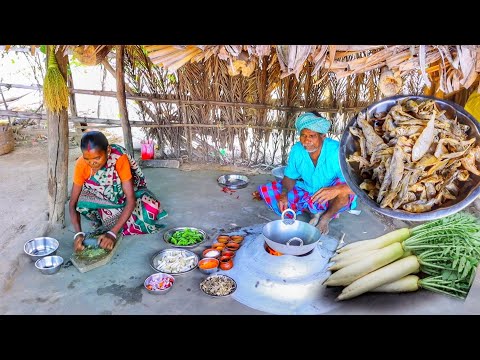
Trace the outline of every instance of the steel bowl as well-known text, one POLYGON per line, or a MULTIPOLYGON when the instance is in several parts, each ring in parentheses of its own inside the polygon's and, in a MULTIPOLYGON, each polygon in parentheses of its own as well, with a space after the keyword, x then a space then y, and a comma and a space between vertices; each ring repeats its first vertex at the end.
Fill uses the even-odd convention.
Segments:
POLYGON ((237 288, 237 284, 234 279, 226 275, 220 274, 215 274, 209 276, 200 282, 200 289, 207 295, 216 298, 229 296, 233 294, 236 290, 237 288), (214 289, 214 287, 208 285, 212 284, 212 281, 217 281, 217 279, 221 281, 228 281, 228 283, 232 285, 229 292, 225 294, 220 295, 216 295, 210 291, 214 289))
POLYGON ((53 256, 46 256, 40 259, 36 260, 35 265, 36 268, 43 274, 49 275, 57 273, 60 269, 64 261, 62 257, 60 256, 55 255, 53 256))
POLYGON ((234 190, 244 188, 248 185, 250 179, 246 176, 237 174, 227 174, 220 176, 217 180, 217 181, 220 186, 229 188, 234 190))
POLYGON ((220 263, 218 259, 214 258, 204 258, 200 260, 198 266, 199 271, 205 274, 209 274, 208 275, 216 273, 218 271, 220 263), (205 269, 207 268, 202 268, 202 263, 206 262, 209 261, 213 261, 216 263, 216 267, 205 269))
POLYGON ((168 244, 173 247, 179 248, 190 249, 194 248, 202 244, 208 239, 208 235, 207 234, 204 230, 194 227, 176 227, 168 230, 164 232, 163 236, 163 240, 168 244), (172 236, 175 232, 185 230, 185 229, 189 229, 196 230, 199 232, 203 235, 203 240, 197 243, 190 245, 183 246, 181 245, 176 245, 171 243, 170 240, 172 236))
POLYGON ((287 166, 281 166, 274 168, 271 172, 274 177, 275 177, 276 181, 282 181, 282 180, 284 176, 284 171, 286 167, 287 166))
POLYGON ((57 250, 58 250, 59 244, 58 240, 50 237, 38 237, 27 241, 24 245, 24 251, 30 258, 34 262, 46 256, 51 255, 55 255, 57 250))
POLYGON ((165 294, 170 291, 173 287, 176 279, 172 275, 164 273, 156 273, 147 277, 144 282, 144 287, 146 291, 150 294, 159 295, 165 294), (157 288, 157 284, 158 285, 164 284, 161 286, 165 286, 167 280, 170 283, 168 287, 164 289, 157 288), (148 285, 152 286, 150 289, 148 285))
MULTIPOLYGON (((349 127, 356 125, 357 117, 355 116, 349 122, 342 136, 340 143, 340 151, 339 156, 341 171, 348 185, 361 201, 376 211, 384 215, 395 218, 408 221, 429 221, 444 217, 455 213, 461 210, 473 202, 480 194, 480 177, 470 173, 471 182, 462 183, 459 194, 455 200, 449 200, 440 206, 435 205, 431 211, 420 213, 413 213, 400 209, 383 208, 368 196, 366 192, 359 187, 363 180, 359 174, 357 163, 349 163, 345 160, 353 153, 359 150, 358 140, 349 132, 349 127)), ((446 116, 450 118, 457 118, 460 123, 468 125, 470 129, 468 133, 468 137, 476 137, 476 144, 480 144, 480 124, 474 117, 457 104, 447 100, 439 99, 430 96, 416 95, 399 95, 387 98, 374 103, 361 111, 368 112, 368 116, 372 116, 376 113, 382 112, 386 112, 400 100, 407 98, 417 101, 434 100, 438 108, 446 111, 446 116)))
POLYGON ((189 250, 175 248, 177 249, 165 249, 158 252, 154 254, 151 258, 150 262, 150 266, 156 271, 171 275, 181 275, 189 272, 193 270, 198 266, 199 258, 196 254, 189 250), (164 268, 159 267, 159 261, 166 256, 170 256, 186 258, 193 258, 193 265, 187 269, 180 271, 170 271, 164 268))

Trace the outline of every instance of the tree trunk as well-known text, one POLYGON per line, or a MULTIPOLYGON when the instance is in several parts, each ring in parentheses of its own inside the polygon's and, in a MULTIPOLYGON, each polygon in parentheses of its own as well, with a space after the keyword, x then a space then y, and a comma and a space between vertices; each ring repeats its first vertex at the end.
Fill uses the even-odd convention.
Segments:
MULTIPOLYGON (((68 112, 66 108, 56 113, 51 112, 47 108, 48 134, 48 202, 49 216, 48 225, 56 227, 60 226, 64 228, 65 222, 65 206, 67 199, 68 161, 69 146, 68 135, 68 112)), ((56 58, 61 73, 66 81, 67 75, 67 58, 61 51, 57 54, 53 54, 56 58)))
POLYGON ((125 147, 127 152, 130 156, 134 157, 132 137, 131 129, 128 117, 128 114, 126 102, 125 86, 124 73, 124 45, 116 45, 116 73, 117 95, 117 99, 119 107, 119 112, 122 125, 123 134, 125 147))

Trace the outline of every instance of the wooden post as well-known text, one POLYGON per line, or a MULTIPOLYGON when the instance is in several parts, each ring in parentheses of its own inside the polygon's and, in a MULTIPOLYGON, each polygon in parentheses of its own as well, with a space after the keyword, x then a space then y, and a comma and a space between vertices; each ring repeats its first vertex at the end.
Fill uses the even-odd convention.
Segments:
MULTIPOLYGON (((56 227, 64 227, 65 219, 65 206, 67 199, 68 161, 69 148, 68 127, 68 112, 66 108, 56 113, 51 112, 47 108, 48 136, 48 201, 49 216, 48 225, 56 227)), ((67 74, 67 58, 61 51, 55 54, 51 54, 51 56, 56 56, 56 61, 61 72, 66 82, 67 74)), ((48 50, 46 55, 50 56, 48 50)))
POLYGON ((128 114, 126 102, 125 86, 124 75, 124 45, 116 45, 116 72, 117 94, 117 99, 119 107, 120 118, 122 125, 123 134, 125 147, 127 152, 130 156, 134 157, 132 137, 131 129, 128 117, 128 114))

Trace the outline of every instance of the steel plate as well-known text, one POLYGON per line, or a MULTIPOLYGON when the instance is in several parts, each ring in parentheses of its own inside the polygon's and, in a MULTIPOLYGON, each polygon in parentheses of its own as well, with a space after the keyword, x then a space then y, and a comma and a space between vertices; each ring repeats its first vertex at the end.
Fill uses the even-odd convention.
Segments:
POLYGON ((163 237, 164 241, 171 246, 177 248, 187 249, 191 249, 196 247, 202 244, 208 239, 208 235, 207 234, 204 230, 194 227, 176 227, 168 230, 164 232, 163 237), (171 236, 177 231, 186 230, 184 229, 189 229, 196 230, 202 234, 203 236, 203 240, 195 244, 183 246, 179 245, 172 244, 170 241, 171 236))
MULTIPOLYGON (((413 213, 399 209, 383 208, 368 196, 366 192, 359 187, 363 179, 359 176, 357 163, 349 163, 345 160, 353 153, 359 150, 358 142, 349 131, 349 127, 356 125, 356 115, 349 122, 343 133, 340 144, 340 151, 339 156, 341 171, 348 185, 361 201, 383 215, 408 221, 428 221, 444 217, 455 213, 461 210, 473 202, 480 194, 480 177, 470 173, 470 177, 472 181, 464 183, 460 189, 460 193, 457 199, 448 201, 439 207, 436 204, 431 211, 420 213, 413 213)), ((373 113, 386 112, 400 100, 407 98, 412 99, 416 101, 435 100, 437 107, 446 111, 446 116, 450 118, 457 117, 459 122, 470 126, 468 137, 476 137, 476 145, 480 144, 480 126, 479 122, 459 105, 447 100, 439 99, 430 96, 414 95, 397 95, 376 102, 366 108, 362 112, 368 111, 368 115, 373 117, 373 113)))
POLYGON ((155 271, 164 273, 172 275, 181 275, 189 272, 193 270, 198 266, 199 258, 196 254, 189 250, 176 248, 177 249, 165 249, 160 251, 156 253, 152 256, 150 261, 150 265, 155 271), (158 269, 156 265, 155 265, 163 256, 176 254, 178 252, 184 253, 186 257, 190 257, 190 256, 194 257, 194 266, 187 270, 180 272, 171 272, 163 270, 158 269))
POLYGON ((244 188, 248 185, 249 181, 248 177, 243 175, 233 174, 227 174, 220 176, 217 180, 217 181, 220 186, 227 187, 230 189, 239 189, 244 188))

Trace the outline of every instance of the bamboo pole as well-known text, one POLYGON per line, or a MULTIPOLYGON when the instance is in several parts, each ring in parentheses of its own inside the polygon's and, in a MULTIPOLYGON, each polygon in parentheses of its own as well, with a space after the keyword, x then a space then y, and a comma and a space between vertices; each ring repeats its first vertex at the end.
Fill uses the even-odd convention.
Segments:
MULTIPOLYGON (((194 123, 162 124, 146 124, 142 121, 130 121, 131 127, 160 128, 176 128, 180 127, 191 128, 215 128, 220 130, 223 129, 232 128, 247 129, 245 128, 268 130, 295 130, 294 128, 290 128, 274 126, 261 126, 245 124, 200 124, 194 123)), ((121 120, 85 117, 71 117, 69 120, 73 123, 79 123, 100 124, 96 126, 92 125, 84 125, 83 128, 96 127, 119 127, 122 125, 121 120)), ((46 120, 48 119, 46 114, 41 114, 32 112, 5 110, 0 110, 0 116, 9 116, 21 118, 30 118, 38 120, 46 120)))
MULTIPOLYGON (((157 116, 146 106, 145 106, 141 100, 135 100, 138 105, 139 105, 140 109, 146 113, 150 116, 152 120, 156 120, 157 116)), ((103 59, 105 60, 102 60, 102 64, 113 77, 116 78, 116 71, 110 64, 107 59, 103 59)), ((127 84, 125 82, 125 89, 129 95, 135 96, 137 95, 133 89, 127 84)), ((128 94, 127 97, 128 99, 128 94)))
MULTIPOLYGON (((337 108, 321 108, 317 107, 313 108, 296 107, 288 106, 279 106, 263 104, 242 103, 202 100, 191 100, 169 99, 162 99, 154 96, 138 95, 126 95, 126 99, 142 101, 149 101, 157 103, 173 103, 178 104, 182 103, 186 105, 206 105, 229 106, 251 108, 257 109, 274 110, 295 112, 312 111, 317 111, 325 113, 335 113, 340 110, 337 108)), ((72 92, 78 94, 95 95, 99 96, 116 97, 116 92, 110 91, 89 90, 77 89, 72 89, 72 92)), ((14 84, 0 83, 0 86, 29 89, 42 89, 42 86, 32 85, 31 86, 14 84)), ((355 112, 364 109, 368 104, 363 105, 365 106, 360 106, 341 109, 345 112, 355 112)))
MULTIPOLYGON (((0 92, 3 102, 4 102, 5 110, 9 110, 8 109, 7 101, 5 99, 2 88, 0 86, 0 92)), ((12 123, 11 118, 8 116, 7 115, 9 124, 11 127, 12 123)))
POLYGON ((132 158, 134 157, 133 144, 130 122, 129 123, 128 112, 126 102, 125 86, 124 73, 124 45, 116 45, 116 76, 117 90, 116 95, 118 103, 119 109, 120 118, 122 126, 125 147, 127 152, 132 158))

